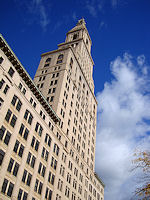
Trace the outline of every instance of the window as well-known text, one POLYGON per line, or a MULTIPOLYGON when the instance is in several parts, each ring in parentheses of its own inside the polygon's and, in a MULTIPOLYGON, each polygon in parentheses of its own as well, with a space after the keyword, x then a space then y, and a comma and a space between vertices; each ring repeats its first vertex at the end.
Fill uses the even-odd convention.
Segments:
POLYGON ((7 169, 8 172, 13 173, 14 176, 18 176, 17 175, 19 168, 19 164, 11 158, 7 169))
POLYGON ((59 152, 59 148, 57 144, 55 142, 54 146, 53 151, 58 157, 59 152))
POLYGON ((44 183, 40 182, 37 178, 36 180, 34 190, 36 193, 37 191, 39 195, 40 194, 41 195, 43 184, 44 183))
POLYGON ((40 162, 39 164, 38 173, 42 176, 44 177, 45 175, 46 167, 40 162))
POLYGON ((26 90, 20 82, 18 87, 23 94, 25 95, 26 91, 26 90))
POLYGON ((79 35, 80 34, 75 33, 73 36, 73 40, 77 39, 79 35))
POLYGON ((28 121, 27 122, 31 125, 33 118, 32 114, 27 110, 26 111, 24 115, 24 119, 28 121))
POLYGON ((6 129, 3 125, 0 129, 0 140, 3 140, 6 145, 8 145, 11 137, 11 134, 8 130, 6 133, 6 129))
POLYGON ((63 54, 61 54, 58 56, 57 63, 57 64, 62 63, 63 59, 63 54))
POLYGON ((49 200, 52 200, 52 190, 51 190, 47 187, 46 189, 45 198, 49 200))
POLYGON ((0 150, 0 167, 2 165, 5 154, 5 153, 1 148, 0 150))
POLYGON ((47 162, 49 153, 45 148, 46 147, 43 147, 41 157, 44 158, 47 162))
POLYGON ((48 182, 52 184, 53 186, 54 184, 55 176, 56 175, 52 174, 52 172, 49 172, 48 178, 48 182))
POLYGON ((3 92, 5 94, 7 94, 9 87, 10 86, 6 85, 3 92))
POLYGON ((7 194, 7 196, 11 197, 12 195, 13 190, 14 186, 14 184, 10 182, 9 181, 9 184, 7 179, 4 179, 1 191, 3 194, 7 194))
POLYGON ((19 134, 26 140, 27 140, 29 132, 30 131, 26 128, 25 128, 24 124, 21 124, 20 131, 19 129, 19 134))
POLYGON ((12 67, 10 67, 8 73, 12 78, 13 76, 15 71, 14 71, 12 67))
POLYGON ((16 143, 15 143, 13 151, 19 155, 21 157, 22 157, 24 150, 24 146, 17 140, 16 139, 16 143))
POLYGON ((56 171, 57 165, 57 160, 53 158, 55 157, 52 157, 51 162, 51 167, 53 167, 56 171))
POLYGON ((38 151, 39 145, 39 141, 33 136, 31 143, 32 148, 33 148, 37 151, 38 151))
POLYGON ((42 134, 43 129, 41 125, 37 122, 36 125, 35 130, 38 134, 40 137, 42 134))
POLYGON ((45 143, 50 147, 51 143, 51 137, 46 133, 45 139, 45 143))
POLYGON ((62 190, 63 182, 60 178, 58 181, 58 183, 57 190, 58 188, 61 192, 62 190))
POLYGON ((46 62, 46 63, 51 61, 51 58, 47 58, 45 62, 46 62))
POLYGON ((26 163, 32 167, 33 169, 35 164, 36 159, 34 155, 32 155, 29 151, 26 163))
POLYGON ((58 81, 59 80, 55 80, 54 83, 54 85, 56 85, 58 81))
POLYGON ((48 67, 49 66, 49 62, 48 64, 45 64, 44 67, 48 67))
POLYGON ((2 56, 0 58, 0 64, 2 64, 3 60, 4 60, 2 56))
POLYGON ((12 100, 11 103, 14 107, 15 106, 17 111, 20 111, 22 104, 22 103, 19 98, 15 95, 14 95, 12 100))
POLYGON ((19 189, 17 200, 27 200, 28 194, 29 193, 27 193, 21 189, 19 189))
POLYGON ((24 170, 24 172, 22 178, 22 182, 29 186, 30 186, 31 180, 32 179, 32 175, 28 172, 26 171, 28 170, 24 170))
POLYGON ((49 95, 51 92, 51 87, 48 92, 49 95))
POLYGON ((50 102, 52 102, 54 98, 54 96, 51 96, 50 102))
POLYGON ((67 186, 66 185, 65 196, 67 196, 69 199, 70 188, 67 186))
POLYGON ((0 81, 0 90, 2 88, 5 82, 3 79, 0 81))

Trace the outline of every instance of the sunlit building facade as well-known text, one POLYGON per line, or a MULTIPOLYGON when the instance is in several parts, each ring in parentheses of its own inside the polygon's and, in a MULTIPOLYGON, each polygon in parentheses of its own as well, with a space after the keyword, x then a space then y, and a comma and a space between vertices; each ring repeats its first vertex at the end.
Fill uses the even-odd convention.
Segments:
POLYGON ((95 165, 96 120, 97 106, 97 102, 94 94, 93 69, 93 61, 91 55, 91 41, 84 19, 80 19, 74 28, 67 33, 65 42, 58 45, 58 49, 53 51, 42 54, 40 63, 37 70, 33 81, 8 45, 4 38, 0 34, 0 200, 10 199, 17 200, 37 200, 41 199, 56 200, 104 200, 104 184, 94 171, 95 165))

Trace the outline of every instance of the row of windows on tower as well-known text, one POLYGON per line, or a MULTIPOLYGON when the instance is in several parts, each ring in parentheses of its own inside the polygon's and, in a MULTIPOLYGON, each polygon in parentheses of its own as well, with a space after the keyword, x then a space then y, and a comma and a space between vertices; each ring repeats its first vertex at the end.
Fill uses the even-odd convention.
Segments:
MULTIPOLYGON (((63 62, 63 59, 64 55, 62 54, 60 54, 57 59, 56 65, 57 64, 59 64, 63 62)), ((51 58, 50 57, 46 59, 44 67, 48 67, 49 66, 51 62, 51 58)))

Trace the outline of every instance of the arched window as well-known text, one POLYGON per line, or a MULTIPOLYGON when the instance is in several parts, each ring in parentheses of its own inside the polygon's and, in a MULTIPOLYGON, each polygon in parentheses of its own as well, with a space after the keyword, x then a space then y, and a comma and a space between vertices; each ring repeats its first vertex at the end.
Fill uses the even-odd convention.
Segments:
POLYGON ((60 63, 62 63, 63 59, 63 56, 65 55, 61 54, 58 56, 57 63, 57 64, 60 63))
POLYGON ((51 61, 51 58, 47 58, 45 62, 46 62, 46 63, 51 61))
POLYGON ((78 34, 74 34, 73 36, 73 40, 77 39, 78 38, 78 34))

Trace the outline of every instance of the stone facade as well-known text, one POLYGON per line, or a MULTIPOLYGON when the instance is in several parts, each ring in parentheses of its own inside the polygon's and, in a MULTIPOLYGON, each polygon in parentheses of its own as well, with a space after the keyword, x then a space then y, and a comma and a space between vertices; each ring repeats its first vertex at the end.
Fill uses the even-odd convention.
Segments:
POLYGON ((79 200, 83 199, 92 200, 104 200, 104 184, 94 171, 95 161, 96 121, 97 103, 94 94, 94 85, 92 76, 93 68, 93 61, 91 55, 91 40, 86 27, 84 20, 80 19, 74 28, 70 30, 67 34, 65 42, 59 45, 57 50, 42 54, 41 60, 33 81, 19 61, 2 36, 0 34, 0 133, 0 199, 27 200, 25 199, 37 200, 41 199, 56 200, 79 200))

